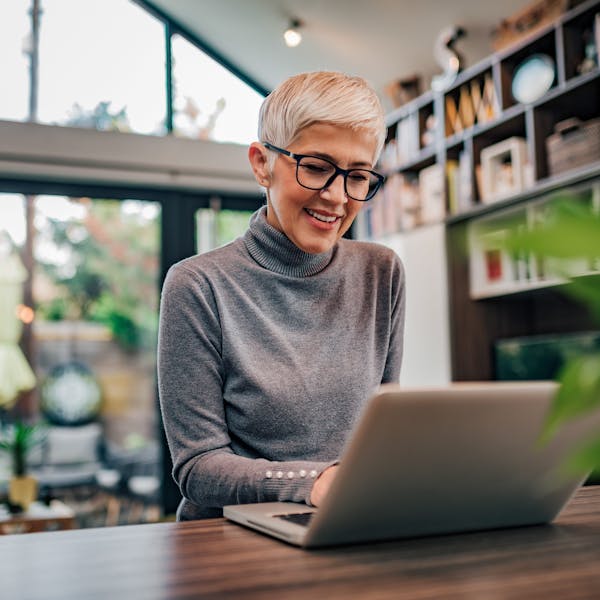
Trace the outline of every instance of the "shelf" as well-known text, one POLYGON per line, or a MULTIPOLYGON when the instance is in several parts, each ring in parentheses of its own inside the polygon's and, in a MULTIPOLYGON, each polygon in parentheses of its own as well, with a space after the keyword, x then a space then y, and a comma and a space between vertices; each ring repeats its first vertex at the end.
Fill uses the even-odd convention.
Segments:
POLYGON ((564 14, 560 17, 559 22, 564 25, 580 17, 581 15, 589 10, 595 10, 596 12, 600 12, 600 6, 597 0, 587 0, 582 2, 577 6, 573 8, 564 14))
MULTIPOLYGON (((594 38, 595 30, 595 15, 600 12, 597 3, 593 2, 585 2, 568 13, 567 17, 562 19, 561 24, 562 41, 564 49, 564 73, 567 80, 577 76, 581 69, 582 64, 589 61, 590 57, 586 51, 586 44, 591 43, 594 38)), ((589 63, 586 67, 590 67, 589 63)))
POLYGON ((390 174, 399 172, 416 171, 435 162, 436 155, 436 151, 435 147, 428 147, 423 149, 410 161, 396 167, 390 174))
POLYGON ((566 280, 557 278, 535 282, 517 282, 494 285, 491 285, 486 289, 470 293, 471 300, 481 300, 500 297, 534 291, 566 284, 566 280))
POLYGON ((517 50, 513 50, 508 54, 503 56, 500 60, 500 79, 502 103, 501 109, 505 110, 520 103, 513 97, 512 90, 512 82, 516 71, 522 63, 533 55, 540 54, 547 56, 552 60, 555 66, 555 75, 550 90, 557 88, 562 83, 560 75, 562 67, 562 63, 556 43, 556 31, 555 26, 550 26, 541 32, 537 32, 536 36, 531 39, 517 50))
POLYGON ((428 104, 434 101, 435 95, 430 89, 417 98, 414 99, 402 106, 396 108, 385 116, 385 122, 387 128, 393 125, 398 121, 423 108, 428 104))
POLYGON ((495 57, 488 57, 460 72, 457 77, 452 83, 450 87, 444 90, 443 94, 449 94, 457 91, 461 86, 480 75, 487 70, 491 69, 495 61, 495 57))
MULTIPOLYGON (((446 210, 463 210, 446 218, 441 225, 445 238, 452 380, 484 380, 496 377, 493 349, 498 339, 589 330, 594 326, 591 315, 565 292, 569 285, 553 261, 533 252, 508 253, 503 242, 511 226, 521 230, 542 226, 549 217, 551 204, 566 190, 571 200, 588 203, 596 216, 600 211, 600 157, 596 154, 594 122, 579 130, 563 131, 562 145, 552 144, 549 153, 547 139, 557 133, 557 124, 572 118, 584 123, 600 118, 600 66, 590 63, 592 34, 600 8, 600 0, 586 0, 515 43, 464 70, 446 90, 421 96, 387 116, 388 140, 397 140, 397 133, 413 142, 403 164, 390 169, 389 185, 382 190, 380 205, 373 203, 372 222, 380 225, 381 240, 395 247, 398 233, 403 244, 413 242, 408 235, 422 231, 431 197, 436 197, 436 206, 446 205, 446 210), (519 64, 537 52, 551 56, 555 64, 555 78, 549 91, 528 105, 516 101, 512 95, 512 81, 519 64), (480 196, 483 186, 488 197, 505 189, 522 189, 495 202, 482 203, 480 196), (562 165, 555 159, 565 157, 588 164, 551 176, 562 165), (430 146, 422 149, 424 122, 431 114, 436 118, 427 120, 430 146), (416 145, 417 124, 420 138, 416 145), (435 180, 438 186, 426 185, 435 180), (461 129, 462 123, 472 126, 461 129)), ((585 278, 590 268, 598 268, 598 262, 574 261, 568 265, 570 277, 585 278)), ((362 231, 377 232, 375 225, 362 231)))
MULTIPOLYGON (((570 79, 561 87, 552 88, 548 93, 531 105, 534 109, 543 107, 547 104, 562 96, 566 93, 572 92, 585 85, 596 80, 600 80, 600 68, 596 68, 588 73, 576 76, 570 79)), ((600 105, 600 96, 597 101, 600 105)))
POLYGON ((444 144, 445 148, 449 148, 457 145, 463 142, 467 138, 472 138, 487 132, 501 126, 507 122, 525 113, 527 105, 519 104, 513 106, 509 109, 503 111, 502 115, 488 122, 480 124, 476 124, 470 128, 446 138, 444 144))
POLYGON ((536 185, 530 188, 525 191, 489 204, 481 204, 466 212, 454 215, 446 219, 446 223, 450 225, 454 224, 491 213, 529 201, 536 198, 562 189, 566 187, 581 184, 593 179, 600 177, 600 161, 590 165, 559 175, 551 177, 538 181, 536 185))
MULTIPOLYGON (((570 280, 560 278, 550 278, 548 279, 530 282, 515 282, 486 286, 470 294, 471 299, 476 300, 482 300, 527 293, 545 289, 568 285, 570 280)), ((600 272, 591 271, 572 277, 575 279, 579 279, 591 277, 595 278, 599 276, 600 272)))
MULTIPOLYGON (((546 196, 516 208, 508 208, 486 217, 470 222, 467 229, 469 274, 469 297, 474 300, 511 295, 566 284, 569 279, 596 277, 600 274, 600 260, 583 257, 559 260, 535 250, 519 250, 507 248, 506 241, 511 235, 526 232, 543 231, 546 226, 551 226, 554 218, 552 210, 555 200, 552 196, 546 196)), ((597 183, 587 183, 574 190, 568 201, 582 207, 592 219, 600 210, 598 205, 600 186, 599 179, 597 183)))

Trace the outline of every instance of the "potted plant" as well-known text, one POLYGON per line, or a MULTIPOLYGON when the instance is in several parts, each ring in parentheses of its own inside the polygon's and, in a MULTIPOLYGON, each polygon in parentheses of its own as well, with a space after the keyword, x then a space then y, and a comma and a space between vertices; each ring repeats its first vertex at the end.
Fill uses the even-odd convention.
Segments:
MULTIPOLYGON (((569 282, 560 289, 567 295, 579 302, 589 313, 593 321, 600 325, 600 215, 594 203, 584 205, 575 198, 565 195, 552 202, 545 225, 526 230, 509 224, 506 244, 509 251, 531 253, 541 258, 551 258, 557 274, 569 282), (578 277, 570 277, 569 266, 572 262, 584 260, 589 266, 589 274, 578 277)), ((556 377, 561 385, 547 417, 541 441, 550 439, 563 424, 586 413, 600 411, 600 353, 591 353, 568 360, 556 377)), ((571 466, 577 470, 593 470, 595 480, 600 478, 600 430, 591 440, 587 440, 571 459, 571 466)))
POLYGON ((18 507, 25 511, 37 496, 37 482, 35 478, 27 474, 27 455, 29 450, 40 441, 39 435, 40 427, 25 424, 21 420, 11 425, 5 426, 0 439, 0 449, 10 453, 12 461, 12 474, 9 484, 9 500, 10 504, 18 507))

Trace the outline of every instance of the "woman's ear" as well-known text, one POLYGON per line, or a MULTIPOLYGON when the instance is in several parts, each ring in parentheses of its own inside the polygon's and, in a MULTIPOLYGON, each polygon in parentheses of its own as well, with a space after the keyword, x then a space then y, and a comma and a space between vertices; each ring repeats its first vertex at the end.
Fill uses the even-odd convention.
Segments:
POLYGON ((269 187, 270 183, 270 172, 268 162, 267 152, 264 146, 258 142, 253 142, 250 146, 248 152, 248 157, 256 180, 262 187, 269 187))

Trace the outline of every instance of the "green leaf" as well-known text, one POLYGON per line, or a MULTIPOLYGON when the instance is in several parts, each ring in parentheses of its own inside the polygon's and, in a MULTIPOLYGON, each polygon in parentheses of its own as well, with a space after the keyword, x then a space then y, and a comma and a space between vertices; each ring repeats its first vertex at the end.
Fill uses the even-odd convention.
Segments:
POLYGON ((545 422, 542 434, 542 442, 547 441, 565 421, 590 411, 600 406, 600 355, 594 354, 580 357, 568 362, 559 374, 560 387, 553 401, 545 422))
POLYGON ((564 293, 586 305, 594 320, 600 324, 600 277, 595 276, 576 278, 571 281, 569 285, 564 288, 564 293))
POLYGON ((0 440, 0 449, 7 450, 16 450, 24 452, 39 443, 43 441, 46 428, 44 424, 28 425, 22 422, 17 422, 11 427, 7 428, 8 434, 4 433, 4 439, 0 440))
POLYGON ((600 257, 600 217, 592 212, 588 206, 584 206, 577 202, 563 198, 549 206, 544 217, 544 222, 531 229, 519 227, 508 219, 505 224, 506 229, 510 232, 506 239, 506 248, 515 252, 521 251, 532 252, 536 254, 565 260, 576 259, 587 259, 591 261, 600 257))
POLYGON ((600 467, 600 436, 592 441, 585 444, 571 456, 565 466, 572 472, 587 472, 592 471, 600 467))

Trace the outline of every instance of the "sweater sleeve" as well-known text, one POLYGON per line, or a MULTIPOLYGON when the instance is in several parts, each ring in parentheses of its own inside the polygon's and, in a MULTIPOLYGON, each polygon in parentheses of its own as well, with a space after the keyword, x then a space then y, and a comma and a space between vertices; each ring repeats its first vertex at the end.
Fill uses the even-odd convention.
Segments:
POLYGON ((398 257, 394 253, 391 275, 391 280, 389 288, 390 292, 391 315, 390 322, 390 339, 387 358, 384 373, 382 379, 382 383, 398 383, 399 379, 403 352, 404 324, 405 320, 405 273, 402 263, 398 257))
POLYGON ((222 343, 221 328, 218 310, 210 284, 202 275, 190 270, 181 263, 170 268, 162 290, 159 332, 158 365, 159 396, 164 427, 173 463, 173 475, 184 497, 203 509, 216 508, 229 504, 275 501, 309 502, 310 494, 314 480, 330 463, 307 461, 273 461, 243 457, 233 452, 226 419, 222 390, 225 376, 221 351, 222 343))

